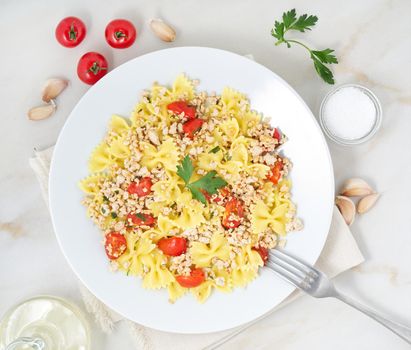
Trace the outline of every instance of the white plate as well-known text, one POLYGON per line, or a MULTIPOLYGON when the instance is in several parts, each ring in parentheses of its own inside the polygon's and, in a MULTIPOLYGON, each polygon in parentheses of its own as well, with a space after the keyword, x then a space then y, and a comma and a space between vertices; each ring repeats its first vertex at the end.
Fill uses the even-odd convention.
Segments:
POLYGON ((294 288, 263 268, 262 274, 245 289, 237 289, 232 294, 214 293, 205 304, 198 304, 190 294, 180 299, 174 304, 168 303, 166 291, 143 290, 140 278, 128 277, 121 273, 110 273, 99 231, 86 216, 85 209, 80 203, 83 196, 77 185, 78 181, 87 175, 87 163, 90 153, 103 137, 112 113, 129 116, 142 90, 151 86, 154 81, 164 84, 170 84, 178 74, 184 72, 191 78, 200 79, 199 89, 221 92, 224 86, 230 86, 248 95, 251 101, 252 108, 272 117, 273 125, 278 125, 289 138, 283 152, 292 160, 293 200, 297 203, 298 215, 304 220, 305 230, 290 235, 287 249, 312 264, 317 260, 327 236, 332 214, 334 191, 333 175, 330 155, 323 135, 311 112, 301 98, 285 81, 263 66, 239 55, 216 49, 192 47, 184 47, 158 51, 133 59, 109 73, 88 91, 73 110, 60 134, 54 153, 50 176, 50 205, 55 232, 61 248, 70 265, 87 288, 109 307, 125 317, 145 326, 168 332, 189 333, 204 333, 224 330, 246 323, 268 312, 290 294, 294 288))

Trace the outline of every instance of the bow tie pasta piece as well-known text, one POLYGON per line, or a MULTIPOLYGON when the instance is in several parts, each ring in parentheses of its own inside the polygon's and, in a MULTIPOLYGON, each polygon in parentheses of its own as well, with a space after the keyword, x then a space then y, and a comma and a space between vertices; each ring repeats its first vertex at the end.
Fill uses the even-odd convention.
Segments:
POLYGON ((179 285, 179 283, 174 280, 169 284, 167 288, 168 288, 169 301, 172 303, 173 303, 178 299, 184 295, 188 290, 187 288, 184 288, 179 285))
POLYGON ((130 156, 131 152, 129 148, 124 142, 124 137, 120 137, 122 138, 115 139, 110 143, 109 148, 109 153, 111 154, 112 158, 114 158, 117 160, 122 160, 130 156))
POLYGON ((233 288, 233 285, 231 275, 225 268, 219 269, 215 267, 213 267, 213 272, 215 276, 213 280, 213 286, 218 290, 222 292, 227 293, 231 292, 233 288))
POLYGON ((241 132, 244 136, 249 136, 249 131, 250 129, 255 127, 260 123, 261 119, 261 115, 254 111, 248 111, 243 114, 244 115, 238 116, 236 116, 241 132))
POLYGON ((233 286, 238 287, 244 287, 257 277, 258 273, 258 269, 248 269, 240 266, 238 267, 233 269, 231 276, 233 286))
POLYGON ((117 259, 117 264, 118 262, 120 268, 124 270, 130 275, 137 275, 141 276, 144 271, 144 265, 150 262, 150 255, 157 246, 145 235, 140 237, 134 233, 130 232, 126 234, 127 247, 126 252, 117 259))
MULTIPOLYGON (((252 164, 248 166, 247 165, 246 171, 249 175, 258 179, 259 180, 265 180, 270 170, 270 167, 263 164, 252 164)), ((273 184, 270 182, 266 182, 271 184, 273 184)))
POLYGON ((101 173, 97 173, 89 176, 79 181, 79 188, 86 194, 95 196, 99 194, 99 193, 102 188, 102 186, 103 182, 109 177, 105 174, 101 173))
POLYGON ((193 294, 199 303, 203 303, 207 300, 211 293, 213 287, 213 283, 210 281, 205 281, 199 286, 191 289, 192 294, 193 294))
POLYGON ((184 200, 179 199, 178 203, 182 206, 182 210, 179 216, 175 220, 176 225, 183 230, 193 228, 200 225, 206 221, 205 217, 207 210, 202 204, 192 199, 191 194, 187 192, 184 193, 187 195, 181 196, 186 199, 184 200))
POLYGON ((230 251, 230 246, 227 240, 223 234, 215 233, 212 237, 209 245, 199 242, 192 242, 191 253, 193 262, 196 266, 201 267, 205 267, 210 266, 213 258, 218 258, 224 261, 229 259, 230 251))
POLYGON ((228 140, 234 140, 239 134, 239 126, 237 121, 235 118, 231 118, 224 121, 219 125, 219 129, 230 139, 228 140))
POLYGON ((109 132, 110 132, 117 136, 120 136, 130 130, 130 127, 127 121, 122 117, 117 115, 113 115, 111 118, 109 125, 109 132))
POLYGON ((171 283, 175 280, 175 279, 171 272, 167 269, 166 264, 165 258, 162 253, 155 251, 148 257, 144 260, 145 266, 148 270, 143 277, 143 287, 147 289, 156 289, 165 288, 171 283))
POLYGON ((141 164, 146 167, 150 170, 157 166, 159 163, 163 165, 166 170, 172 171, 176 171, 177 166, 179 162, 180 155, 177 147, 172 139, 168 139, 161 144, 158 149, 152 145, 146 142, 141 142, 143 156, 141 160, 141 164))
POLYGON ((287 204, 282 204, 271 209, 260 199, 256 204, 252 210, 252 215, 251 219, 252 229, 253 233, 257 234, 265 231, 268 227, 272 228, 274 232, 280 235, 285 235, 286 231, 285 228, 287 221, 286 215, 289 209, 287 204))
POLYGON ((109 165, 113 163, 113 160, 110 154, 109 149, 109 148, 106 142, 102 142, 94 149, 89 160, 89 171, 92 173, 100 172, 106 169, 109 165))
POLYGON ((223 89, 221 97, 222 111, 228 113, 228 114, 233 113, 231 114, 248 111, 249 107, 249 103, 245 95, 231 88, 227 87, 223 89))
POLYGON ((180 74, 175 80, 172 87, 172 90, 171 94, 174 99, 179 100, 190 100, 194 98, 194 87, 192 81, 189 80, 184 74, 180 74))
POLYGON ((198 156, 197 161, 197 167, 206 171, 211 171, 216 169, 221 163, 223 159, 223 153, 221 152, 218 152, 214 153, 202 153, 198 156))
POLYGON ((180 188, 183 184, 181 178, 172 173, 169 173, 166 180, 161 180, 156 183, 152 186, 152 190, 153 190, 155 195, 158 199, 166 204, 171 204, 175 202, 179 198, 181 194, 181 190, 180 188))

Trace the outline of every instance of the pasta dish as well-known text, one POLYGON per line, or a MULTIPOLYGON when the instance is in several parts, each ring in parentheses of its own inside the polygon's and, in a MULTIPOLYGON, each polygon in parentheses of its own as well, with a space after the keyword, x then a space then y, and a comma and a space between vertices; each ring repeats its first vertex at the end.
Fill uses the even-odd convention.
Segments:
POLYGON ((287 137, 251 108, 246 96, 230 88, 224 88, 220 95, 196 91, 197 81, 190 80, 184 75, 179 75, 170 88, 154 83, 150 90, 145 91, 129 118, 112 115, 105 137, 92 153, 89 162, 89 176, 80 181, 79 185, 85 196, 83 201, 88 215, 101 230, 105 249, 111 268, 142 279, 142 287, 150 289, 167 288, 170 302, 174 301, 189 291, 200 302, 204 302, 213 291, 230 292, 233 288, 245 286, 258 276, 258 270, 268 258, 268 250, 285 243, 286 233, 303 228, 290 195, 291 183, 288 176, 292 163, 279 151, 287 137))

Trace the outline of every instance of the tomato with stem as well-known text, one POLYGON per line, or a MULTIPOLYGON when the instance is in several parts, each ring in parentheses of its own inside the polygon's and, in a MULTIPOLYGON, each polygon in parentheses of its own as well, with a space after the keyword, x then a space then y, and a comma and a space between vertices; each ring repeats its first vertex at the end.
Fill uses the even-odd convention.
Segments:
POLYGON ((60 21, 56 28, 55 32, 55 36, 57 40, 62 46, 70 48, 74 47, 80 44, 84 40, 86 33, 86 27, 83 21, 76 17, 67 17, 60 21))
POLYGON ((107 61, 104 56, 96 52, 88 52, 81 57, 78 63, 77 70, 78 77, 85 83, 91 85, 95 84, 99 80, 106 74, 108 70, 108 66, 107 61))
POLYGON ((130 47, 136 40, 137 32, 135 27, 130 21, 123 19, 115 19, 108 23, 105 30, 105 37, 108 44, 113 48, 122 49, 130 47))

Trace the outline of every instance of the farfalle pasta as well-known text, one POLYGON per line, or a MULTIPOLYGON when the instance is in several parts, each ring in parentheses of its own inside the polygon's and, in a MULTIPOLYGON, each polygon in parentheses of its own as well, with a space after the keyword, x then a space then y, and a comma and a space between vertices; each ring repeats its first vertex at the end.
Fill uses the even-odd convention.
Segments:
POLYGON ((105 249, 112 268, 142 279, 142 287, 150 289, 167 289, 171 303, 189 292, 202 303, 215 291, 227 293, 238 287, 244 287, 257 277, 259 269, 267 259, 268 250, 283 242, 287 233, 302 227, 290 195, 291 183, 287 176, 291 166, 290 160, 277 152, 286 139, 279 129, 271 127, 257 112, 252 110, 245 95, 231 88, 225 88, 220 95, 196 92, 195 82, 180 74, 170 88, 154 83, 151 89, 144 92, 129 118, 113 115, 110 121, 107 134, 91 154, 89 165, 90 175, 79 182, 79 186, 85 196, 83 202, 87 209, 87 214, 102 231, 105 249))

